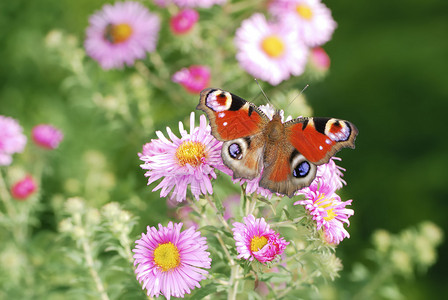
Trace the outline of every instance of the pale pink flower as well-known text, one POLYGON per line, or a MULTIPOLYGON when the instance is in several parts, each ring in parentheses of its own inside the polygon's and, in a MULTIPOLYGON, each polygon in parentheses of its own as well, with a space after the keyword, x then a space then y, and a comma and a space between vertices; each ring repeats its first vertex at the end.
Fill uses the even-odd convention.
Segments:
POLYGON ((89 26, 86 31, 85 49, 88 55, 99 62, 103 69, 122 68, 125 64, 129 66, 133 65, 135 60, 145 58, 147 52, 153 52, 156 48, 160 24, 159 16, 149 12, 149 10, 139 2, 127 1, 129 2, 118 2, 104 5, 102 9, 90 17, 89 22, 89 26))
POLYGON ((264 80, 273 85, 277 85, 283 81, 289 79, 291 75, 297 76, 301 75, 304 71, 308 55, 308 50, 303 43, 294 27, 283 22, 273 23, 268 23, 263 15, 257 13, 242 22, 241 27, 237 29, 235 36, 235 42, 237 49, 237 53, 236 57, 241 67, 254 77, 264 80))
POLYGON ((199 282, 206 278, 208 271, 203 269, 210 269, 211 265, 211 260, 210 255, 205 237, 202 237, 200 232, 191 227, 184 231, 181 230, 183 223, 175 223, 169 222, 167 228, 159 224, 157 228, 148 226, 146 234, 142 233, 141 239, 137 240, 135 250, 133 248, 135 272, 137 275, 137 279, 142 285, 142 289, 147 289, 147 295, 151 297, 156 297, 163 295, 169 300, 171 296, 183 298, 185 294, 190 294, 193 289, 201 287, 199 282))
POLYGON ((216 4, 217 5, 222 5, 228 0, 172 0, 173 3, 180 7, 194 7, 209 8, 216 4))
POLYGON ((58 147, 64 136, 60 130, 51 125, 47 124, 40 124, 33 127, 32 132, 32 139, 37 145, 46 149, 54 149, 58 147))
POLYGON ((331 39, 333 33, 337 26, 331 15, 331 11, 319 0, 274 0, 270 2, 269 10, 273 15, 286 24, 297 29, 297 33, 307 46, 313 47, 321 45, 327 42, 331 39))
POLYGON ((194 65, 187 68, 184 68, 174 74, 172 78, 172 81, 180 84, 189 92, 194 94, 198 94, 209 85, 211 74, 210 69, 206 66, 198 65, 194 65))
POLYGON ((184 34, 190 31, 197 22, 199 18, 199 16, 198 12, 192 9, 186 9, 182 10, 174 16, 171 17, 170 22, 170 27, 173 33, 179 35, 184 34))
POLYGON ((37 190, 37 185, 32 176, 28 175, 22 179, 14 183, 11 188, 11 194, 15 199, 20 200, 24 200, 26 199, 37 190))
POLYGON ((8 117, 0 115, 0 166, 10 165, 12 161, 12 155, 15 153, 19 153, 23 151, 25 147, 27 139, 23 133, 23 129, 15 119, 8 117))
POLYGON ((148 179, 148 185, 155 181, 162 179, 160 183, 152 191, 161 189, 160 197, 166 197, 171 193, 170 197, 179 202, 185 201, 188 187, 196 199, 201 195, 212 194, 213 190, 211 180, 216 178, 215 168, 222 171, 227 169, 223 164, 221 157, 221 153, 222 143, 215 139, 211 134, 211 129, 206 120, 205 116, 201 114, 200 121, 200 125, 195 128, 195 115, 191 112, 190 121, 190 132, 188 133, 184 128, 182 122, 179 123, 180 138, 173 134, 170 128, 167 128, 168 136, 171 140, 167 138, 159 131, 155 132, 160 139, 153 140, 143 148, 143 153, 139 155, 144 164, 140 165, 142 169, 148 170, 145 174, 148 179))
POLYGON ((335 160, 341 161, 341 158, 337 157, 332 157, 328 163, 318 166, 317 169, 315 181, 320 179, 321 177, 323 182, 325 182, 331 186, 334 186, 336 190, 341 188, 348 183, 342 179, 343 175, 343 171, 345 171, 345 169, 335 164, 335 160))
POLYGON ((255 258, 257 260, 262 263, 273 261, 278 256, 282 254, 289 243, 285 241, 283 237, 280 239, 280 234, 271 229, 270 227, 263 218, 255 219, 254 215, 249 215, 243 218, 244 223, 237 222, 233 223, 234 228, 232 229, 238 253, 238 258, 242 258, 251 261, 255 258))

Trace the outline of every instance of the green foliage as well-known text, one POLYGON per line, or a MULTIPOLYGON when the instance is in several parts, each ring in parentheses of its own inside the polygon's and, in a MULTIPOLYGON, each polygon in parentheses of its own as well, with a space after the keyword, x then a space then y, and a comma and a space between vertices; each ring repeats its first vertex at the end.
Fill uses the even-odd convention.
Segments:
MULTIPOLYGON (((173 39, 166 26, 160 34, 161 50, 130 68, 106 72, 85 55, 82 45, 87 18, 100 4, 87 1, 73 2, 45 1, 4 1, 0 6, 0 36, 2 61, 0 65, 0 114, 18 118, 28 136, 34 124, 48 122, 63 129, 65 138, 59 149, 47 153, 29 144, 24 153, 15 155, 13 166, 1 168, 0 194, 0 299, 141 299, 146 297, 135 277, 132 254, 133 243, 146 228, 176 218, 174 209, 167 208, 163 199, 147 185, 137 155, 142 146, 167 126, 174 128, 179 120, 185 121, 197 103, 197 96, 189 95, 179 86, 171 82, 170 76, 181 67, 206 60, 212 67, 212 84, 245 96, 259 95, 259 90, 250 77, 234 61, 235 52, 231 39, 221 42, 220 36, 233 34, 232 30, 253 12, 262 9, 263 2, 235 1, 240 9, 231 12, 217 7, 201 11, 201 25, 190 36, 173 39), (39 191, 20 203, 11 197, 8 187, 25 173, 32 173, 39 183, 39 191)), ((339 249, 347 266, 344 271, 333 247, 324 243, 320 232, 314 230, 313 222, 302 207, 294 207, 275 197, 270 201, 241 193, 241 205, 234 218, 239 220, 249 212, 267 211, 273 228, 282 230, 291 243, 287 249, 287 267, 277 264, 278 271, 268 270, 267 266, 238 260, 230 228, 232 221, 223 221, 222 198, 238 190, 228 179, 219 176, 221 187, 215 187, 215 198, 194 203, 196 210, 189 215, 207 238, 213 262, 209 277, 186 298, 226 298, 228 294, 250 299, 343 299, 403 299, 409 295, 403 287, 418 280, 437 259, 436 249, 442 241, 441 229, 429 221, 395 235, 383 230, 372 233, 373 247, 367 250, 366 241, 373 229, 384 223, 386 228, 404 228, 407 224, 432 217, 445 222, 446 175, 443 166, 446 161, 446 141, 442 142, 447 92, 443 74, 447 71, 442 61, 447 49, 445 34, 446 17, 442 5, 433 1, 424 8, 408 2, 407 18, 397 16, 403 7, 389 7, 387 12, 378 8, 391 3, 375 4, 374 12, 364 4, 331 3, 339 23, 340 30, 328 48, 333 55, 332 73, 325 85, 316 83, 305 93, 312 102, 312 109, 303 95, 296 96, 307 83, 322 79, 322 74, 311 73, 266 90, 277 107, 287 108, 290 115, 312 115, 314 110, 320 114, 353 118, 362 133, 361 143, 351 161, 345 160, 351 181, 347 193, 357 198, 355 219, 350 228, 353 240, 339 249), (410 119, 428 119, 432 121, 432 127, 410 124, 410 119), (416 18, 425 24, 412 23, 416 18)), ((159 13, 166 22, 171 12, 159 9, 159 13)))

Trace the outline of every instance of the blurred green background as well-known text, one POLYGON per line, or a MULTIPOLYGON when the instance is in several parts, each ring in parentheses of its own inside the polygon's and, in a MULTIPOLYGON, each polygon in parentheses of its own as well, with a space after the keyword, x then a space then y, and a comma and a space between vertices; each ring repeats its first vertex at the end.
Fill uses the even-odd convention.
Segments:
MULTIPOLYGON (((354 199, 352 207, 355 211, 349 230, 351 237, 339 246, 337 253, 343 260, 345 270, 351 270, 351 262, 365 259, 364 249, 371 243, 369 239, 374 229, 383 228, 396 233, 423 220, 431 220, 446 231, 448 227, 448 137, 446 124, 448 108, 448 0, 370 1, 342 1, 323 1, 331 9, 338 26, 331 42, 324 46, 332 61, 329 77, 307 89, 306 96, 316 116, 330 116, 349 120, 356 124, 360 132, 356 144, 356 150, 344 150, 339 154, 343 159, 342 166, 346 168, 344 199, 354 199)), ((159 193, 151 194, 144 177, 135 174, 143 174, 136 154, 154 133, 117 126, 99 110, 86 106, 82 95, 67 87, 67 71, 52 59, 44 45, 44 38, 50 30, 61 29, 83 40, 89 16, 107 1, 67 1, 46 0, 34 1, 0 1, 0 114, 17 118, 27 133, 37 123, 52 123, 64 131, 66 138, 53 161, 57 167, 54 172, 63 176, 56 178, 49 176, 43 187, 55 192, 62 191, 65 183, 59 178, 82 177, 87 168, 79 163, 87 149, 95 149, 105 154, 114 174, 122 174, 115 180, 121 182, 112 190, 113 198, 148 213, 142 224, 165 220, 165 207, 160 207, 151 212, 139 202, 127 202, 127 195, 137 192, 145 199, 155 199, 159 193)), ((448 247, 446 241, 439 249, 439 262, 412 283, 403 283, 402 292, 410 299, 436 299, 447 292, 448 247)), ((154 112, 153 127, 159 130, 172 126, 189 114, 197 100, 195 96, 185 94, 187 106, 183 107, 161 99, 152 99, 151 108, 154 112)), ((51 213, 42 211, 40 228, 51 228, 55 226, 51 213)), ((97 76, 106 82, 118 78, 124 71, 98 72, 97 76)), ((43 194, 44 202, 50 196, 43 194)))

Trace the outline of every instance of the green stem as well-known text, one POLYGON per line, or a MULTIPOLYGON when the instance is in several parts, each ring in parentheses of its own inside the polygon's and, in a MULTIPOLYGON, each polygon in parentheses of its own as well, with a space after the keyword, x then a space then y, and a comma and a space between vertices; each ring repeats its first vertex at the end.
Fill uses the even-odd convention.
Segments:
POLYGON ((100 278, 98 273, 95 268, 94 264, 92 251, 90 245, 87 240, 87 238, 85 238, 82 243, 82 247, 84 252, 84 256, 90 273, 95 283, 96 288, 100 295, 102 300, 109 300, 109 298, 106 292, 103 284, 100 278))
POLYGON ((274 223, 270 223, 270 226, 273 227, 291 227, 295 228, 294 224, 295 224, 302 220, 305 217, 301 216, 303 217, 299 217, 292 220, 288 220, 274 223))
POLYGON ((8 190, 5 179, 4 178, 4 172, 1 172, 0 181, 0 196, 3 201, 6 211, 7 215, 13 218, 16 214, 17 213, 13 205, 12 204, 12 198, 8 190))
POLYGON ((216 206, 207 194, 205 197, 210 205, 212 207, 216 214, 219 220, 223 225, 229 232, 233 232, 232 231, 230 227, 226 221, 223 217, 219 212, 216 206))
POLYGON ((375 273, 373 278, 362 288, 352 297, 353 300, 362 299, 370 299, 378 289, 381 285, 382 283, 387 281, 391 274, 390 267, 389 269, 389 264, 386 264, 382 266, 382 267, 379 271, 375 273))
POLYGON ((239 274, 239 268, 240 268, 238 264, 236 264, 231 267, 231 276, 229 282, 229 283, 232 288, 232 289, 228 294, 228 300, 236 300, 237 298, 238 287, 239 281, 237 278, 239 274))

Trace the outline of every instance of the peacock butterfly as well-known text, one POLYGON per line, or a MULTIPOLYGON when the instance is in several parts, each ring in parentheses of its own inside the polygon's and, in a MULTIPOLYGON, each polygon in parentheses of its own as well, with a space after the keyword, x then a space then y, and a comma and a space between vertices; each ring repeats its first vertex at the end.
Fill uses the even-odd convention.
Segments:
POLYGON ((354 141, 359 130, 350 122, 333 118, 311 117, 298 118, 282 123, 280 112, 278 109, 271 119, 254 104, 226 91, 219 89, 207 88, 200 93, 200 99, 197 109, 203 110, 210 120, 213 137, 224 142, 222 147, 221 154, 224 164, 232 170, 234 178, 254 179, 262 173, 259 185, 274 192, 292 197, 297 190, 310 185, 316 175, 317 166, 328 162, 331 157, 343 147, 355 148, 354 141))

